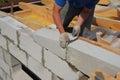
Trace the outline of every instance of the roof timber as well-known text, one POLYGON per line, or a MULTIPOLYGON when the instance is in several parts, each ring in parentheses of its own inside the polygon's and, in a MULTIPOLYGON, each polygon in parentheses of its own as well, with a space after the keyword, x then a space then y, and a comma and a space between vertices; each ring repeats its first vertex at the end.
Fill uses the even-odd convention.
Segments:
POLYGON ((103 17, 95 16, 93 20, 93 24, 94 24, 103 28, 109 29, 120 32, 120 21, 119 20, 115 20, 108 18, 103 17))
POLYGON ((37 30, 41 28, 42 27, 44 27, 50 25, 54 23, 52 17, 52 11, 51 7, 44 6, 40 6, 29 3, 20 2, 19 5, 20 8, 24 10, 16 12, 14 14, 14 18, 15 18, 21 22, 28 26, 34 30, 37 30))
POLYGON ((111 3, 110 0, 100 0, 98 3, 98 4, 103 5, 109 5, 111 3))
POLYGON ((116 8, 103 8, 105 9, 97 10, 95 12, 96 17, 97 16, 110 17, 116 17, 116 18, 120 17, 120 11, 116 8))

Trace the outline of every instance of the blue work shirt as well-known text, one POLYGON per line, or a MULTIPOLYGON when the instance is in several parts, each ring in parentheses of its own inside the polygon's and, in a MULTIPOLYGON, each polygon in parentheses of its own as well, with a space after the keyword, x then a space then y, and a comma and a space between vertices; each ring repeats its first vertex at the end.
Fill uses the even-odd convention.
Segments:
POLYGON ((63 7, 65 5, 66 1, 68 1, 70 6, 74 8, 77 8, 86 7, 90 9, 94 8, 97 3, 99 0, 55 0, 55 3, 61 7, 63 7))

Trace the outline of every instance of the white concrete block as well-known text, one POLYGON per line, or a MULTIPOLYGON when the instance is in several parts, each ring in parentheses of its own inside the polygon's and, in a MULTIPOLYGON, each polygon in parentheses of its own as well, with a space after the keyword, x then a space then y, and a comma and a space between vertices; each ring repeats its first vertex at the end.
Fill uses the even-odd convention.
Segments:
POLYGON ((13 80, 33 80, 31 77, 22 70, 18 70, 18 71, 14 73, 12 77, 13 77, 13 80))
POLYGON ((28 68, 40 78, 42 79, 40 80, 52 80, 52 73, 47 70, 49 69, 44 68, 42 64, 33 58, 29 56, 28 63, 28 68))
POLYGON ((8 74, 6 80, 13 80, 8 74))
POLYGON ((6 64, 10 66, 11 67, 13 67, 11 66, 15 64, 13 63, 12 65, 12 57, 9 52, 4 49, 3 50, 4 60, 6 64))
POLYGON ((13 45, 12 43, 8 45, 10 53, 11 54, 23 64, 27 66, 27 54, 21 50, 15 45, 13 45))
POLYGON ((43 28, 39 30, 34 33, 34 40, 41 46, 49 50, 57 55, 62 58, 65 59, 66 55, 66 49, 61 48, 59 44, 59 37, 60 35, 58 31, 48 29, 44 28, 43 28))
POLYGON ((0 36, 0 46, 5 49, 7 50, 7 43, 5 38, 1 35, 0 36))
POLYGON ((16 64, 18 65, 14 65, 11 70, 12 75, 13 74, 22 69, 22 65, 20 64, 16 64))
POLYGON ((18 31, 19 33, 19 40, 20 44, 19 44, 21 48, 34 58, 40 62, 42 62, 42 47, 33 41, 33 38, 31 36, 31 32, 28 30, 22 29, 18 31))
POLYGON ((3 50, 4 60, 6 63, 7 64, 11 67, 15 66, 16 65, 20 64, 20 62, 15 58, 7 51, 4 49, 3 50))
POLYGON ((8 16, 4 16, 6 17, 1 17, 0 19, 3 19, 1 20, 7 23, 12 26, 16 27, 17 28, 29 28, 27 26, 13 18, 14 17, 8 16))
POLYGON ((0 67, 0 80, 6 80, 6 75, 7 75, 0 67))
POLYGON ((20 26, 15 26, 14 23, 8 15, 7 17, 1 18, 0 19, 0 23, 1 27, 0 25, 1 30, 1 34, 5 36, 7 36, 7 38, 8 38, 12 41, 17 44, 18 43, 17 40, 17 36, 16 31, 22 28, 18 27, 20 26), (11 23, 11 21, 12 21, 12 22, 11 23))
POLYGON ((52 79, 53 78, 52 80, 61 80, 59 77, 54 74, 53 75, 52 79))
POLYGON ((4 59, 3 56, 3 52, 1 46, 0 49, 0 58, 3 59, 4 59))
POLYGON ((5 16, 7 17, 0 18, 0 23, 1 27, 0 25, 1 33, 1 34, 7 36, 7 38, 8 38, 12 41, 17 44, 18 43, 17 38, 17 36, 16 31, 21 29, 22 28, 26 28, 28 27, 23 24, 19 22, 13 18, 9 16, 5 16))
POLYGON ((45 66, 49 69, 55 74, 61 78, 65 80, 78 80, 80 76, 78 73, 73 71, 71 67, 67 64, 68 63, 64 61, 57 56, 52 53, 49 51, 45 50, 44 53, 45 66))
POLYGON ((10 75, 10 69, 9 65, 5 63, 5 61, 0 58, 0 65, 1 63, 0 67, 9 75, 10 75))
POLYGON ((99 47, 86 42, 81 40, 78 40, 74 42, 69 45, 67 53, 67 61, 69 62, 77 68, 84 73, 88 75, 90 75, 90 73, 94 70, 99 68, 99 69, 103 70, 108 73, 112 75, 115 75, 120 69, 120 56, 104 49, 99 47))

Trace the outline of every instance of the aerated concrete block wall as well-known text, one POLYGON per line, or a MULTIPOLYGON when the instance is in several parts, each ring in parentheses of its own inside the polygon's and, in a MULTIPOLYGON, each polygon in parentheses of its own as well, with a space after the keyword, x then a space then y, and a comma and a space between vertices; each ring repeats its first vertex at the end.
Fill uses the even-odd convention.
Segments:
POLYGON ((68 45, 67 49, 62 49, 59 45, 59 35, 60 35, 57 29, 53 29, 53 25, 49 26, 52 28, 43 28, 39 30, 35 31, 32 30, 28 27, 9 16, 1 16, 0 19, 0 79, 3 80, 32 80, 32 78, 30 77, 22 70, 20 65, 22 64, 24 65, 35 74, 42 80, 80 80, 81 76, 83 76, 82 72, 83 73, 89 76, 92 71, 98 68, 103 70, 114 76, 120 69, 120 56, 113 53, 102 48, 93 45, 84 41, 80 40, 75 41, 68 45), (17 79, 20 77, 24 75, 20 75, 20 73, 25 74, 24 77, 26 78, 22 79, 17 79), (15 68, 13 67, 17 67, 17 69, 15 68))

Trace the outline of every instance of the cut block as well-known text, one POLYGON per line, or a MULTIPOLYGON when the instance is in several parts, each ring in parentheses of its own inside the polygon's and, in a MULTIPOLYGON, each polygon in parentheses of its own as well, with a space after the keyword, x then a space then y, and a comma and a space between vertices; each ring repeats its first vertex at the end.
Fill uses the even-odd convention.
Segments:
POLYGON ((18 70, 18 71, 14 73, 12 77, 13 77, 13 80, 33 80, 31 77, 22 70, 18 70))
POLYGON ((7 51, 3 49, 4 59, 5 63, 11 67, 16 66, 14 65, 19 65, 21 63, 7 51))
POLYGON ((3 51, 1 47, 0 48, 0 58, 3 59, 4 59, 3 55, 3 51))
POLYGON ((64 80, 79 80, 79 79, 83 74, 79 72, 76 71, 76 72, 72 70, 72 68, 67 64, 68 63, 64 61, 57 56, 50 52, 51 51, 44 50, 44 54, 45 66, 49 69, 55 74, 64 80))
POLYGON ((111 75, 115 75, 118 70, 120 69, 120 65, 119 60, 120 62, 120 56, 104 49, 100 47, 93 45, 87 42, 80 40, 78 40, 74 42, 69 45, 67 53, 67 61, 71 63, 73 65, 78 69, 84 73, 88 75, 90 75, 91 72, 97 68, 101 69, 105 71, 111 75))
POLYGON ((20 49, 15 45, 11 44, 8 45, 10 54, 12 55, 17 59, 23 64, 26 66, 27 66, 27 54, 20 49))
POLYGON ((50 30, 50 29, 43 28, 37 31, 35 31, 34 36, 33 34, 34 39, 36 42, 37 43, 41 46, 47 49, 55 54, 60 57, 64 59, 65 59, 66 55, 66 49, 61 48, 59 44, 59 39, 60 33, 57 31, 50 30))
POLYGON ((51 80, 61 80, 59 77, 54 74, 53 75, 53 79, 51 80))
POLYGON ((5 36, 11 40, 12 42, 17 44, 18 43, 17 38, 17 36, 16 31, 21 29, 22 28, 28 27, 24 25, 16 20, 9 16, 5 16, 7 17, 0 18, 0 22, 1 26, 0 25, 1 33, 1 34, 5 36))
POLYGON ((9 65, 5 63, 5 61, 0 58, 0 64, 3 64, 1 65, 0 66, 5 72, 6 73, 9 75, 11 75, 10 70, 10 69, 9 65))
POLYGON ((35 42, 32 37, 32 32, 30 30, 24 29, 22 29, 18 31, 19 39, 19 44, 20 48, 26 52, 26 53, 30 55, 37 60, 42 63, 41 59, 42 61, 42 47, 36 43, 35 42))
POLYGON ((0 46, 5 49, 7 50, 7 43, 5 38, 1 35, 0 36, 0 46))
POLYGON ((0 80, 6 80, 6 76, 8 75, 4 72, 4 69, 3 71, 1 67, 0 70, 0 80))
POLYGON ((42 64, 30 56, 29 55, 28 62, 28 68, 40 78, 42 79, 40 80, 52 80, 52 74, 49 70, 44 67, 43 66, 42 64))

